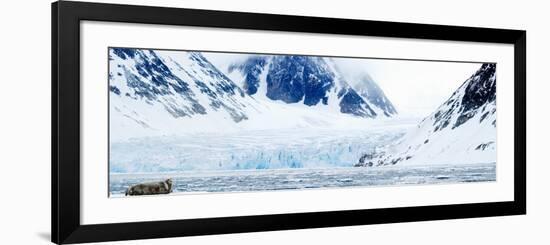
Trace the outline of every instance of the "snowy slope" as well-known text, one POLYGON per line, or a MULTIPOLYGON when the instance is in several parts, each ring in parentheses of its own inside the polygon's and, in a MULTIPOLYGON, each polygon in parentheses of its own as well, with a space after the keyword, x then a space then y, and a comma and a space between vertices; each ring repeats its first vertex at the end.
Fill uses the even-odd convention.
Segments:
POLYGON ((369 103, 376 112, 378 114, 382 114, 387 117, 391 117, 398 114, 396 110, 392 103, 388 99, 381 88, 378 85, 370 76, 368 73, 362 73, 362 75, 355 78, 358 81, 354 81, 353 89, 369 103))
POLYGON ((363 155, 356 166, 368 166, 402 164, 455 164, 496 162, 496 64, 483 64, 480 69, 460 86, 445 103, 440 106, 436 111, 426 118, 415 128, 410 131, 397 143, 380 152, 373 152, 363 155))

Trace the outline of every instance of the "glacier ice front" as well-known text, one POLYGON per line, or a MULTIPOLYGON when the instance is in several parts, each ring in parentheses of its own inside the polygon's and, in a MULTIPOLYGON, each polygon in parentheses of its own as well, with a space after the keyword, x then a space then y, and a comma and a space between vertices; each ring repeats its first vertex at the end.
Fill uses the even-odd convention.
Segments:
POLYGON ((176 172, 194 170, 217 170, 303 168, 343 167, 350 167, 354 165, 363 153, 372 151, 377 147, 386 145, 400 137, 404 134, 405 128, 357 130, 296 128, 298 129, 245 131, 237 132, 198 133, 173 136, 147 137, 124 140, 111 143, 110 160, 110 169, 113 173, 176 172))

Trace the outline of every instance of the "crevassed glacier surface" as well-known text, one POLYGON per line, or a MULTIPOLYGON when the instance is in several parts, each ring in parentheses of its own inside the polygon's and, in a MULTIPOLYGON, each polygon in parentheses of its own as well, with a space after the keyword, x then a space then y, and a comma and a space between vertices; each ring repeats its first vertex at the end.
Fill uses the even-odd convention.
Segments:
POLYGON ((404 128, 385 127, 377 129, 350 130, 340 129, 313 129, 309 128, 278 130, 263 130, 234 132, 198 133, 173 136, 145 137, 113 142, 110 147, 110 173, 177 172, 195 170, 228 170, 251 169, 304 168, 335 167, 352 167, 364 152, 371 152, 376 148, 390 143, 401 137, 405 132, 404 128))

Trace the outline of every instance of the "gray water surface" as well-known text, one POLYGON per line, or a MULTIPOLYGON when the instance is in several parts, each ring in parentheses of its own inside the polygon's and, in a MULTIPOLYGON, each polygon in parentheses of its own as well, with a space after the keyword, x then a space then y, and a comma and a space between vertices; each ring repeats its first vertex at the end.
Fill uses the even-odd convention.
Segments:
POLYGON ((374 167, 350 167, 315 169, 275 169, 253 170, 240 170, 199 172, 141 174, 111 174, 109 186, 111 196, 122 196, 128 187, 135 184, 145 182, 163 180, 167 178, 172 178, 174 184, 173 193, 235 192, 265 191, 280 190, 320 188, 337 188, 371 186, 400 185, 414 185, 477 182, 496 181, 496 163, 485 163, 481 164, 451 165, 409 166, 374 167))

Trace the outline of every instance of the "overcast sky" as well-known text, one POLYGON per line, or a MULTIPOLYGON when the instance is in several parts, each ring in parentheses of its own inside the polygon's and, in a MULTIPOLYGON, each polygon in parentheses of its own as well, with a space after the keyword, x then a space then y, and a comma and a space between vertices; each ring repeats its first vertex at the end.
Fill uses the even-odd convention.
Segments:
POLYGON ((339 58, 334 59, 343 73, 352 76, 356 73, 367 72, 372 78, 382 89, 388 98, 395 105, 400 115, 418 115, 425 116, 431 113, 445 101, 449 98, 454 91, 466 80, 480 68, 481 64, 475 63, 442 62, 426 61, 391 60, 379 59, 361 59, 339 58))
MULTIPOLYGON (((380 86, 388 98, 394 105, 397 109, 399 114, 403 116, 414 116, 423 117, 428 115, 437 109, 443 102, 447 100, 456 89, 478 69, 482 64, 476 63, 442 62, 374 59, 352 58, 333 58, 339 69, 347 79, 349 83, 357 80, 352 78, 366 73, 380 86)), ((241 54, 205 53, 204 55, 215 65, 225 72, 230 63, 244 60, 248 56, 241 54)))

